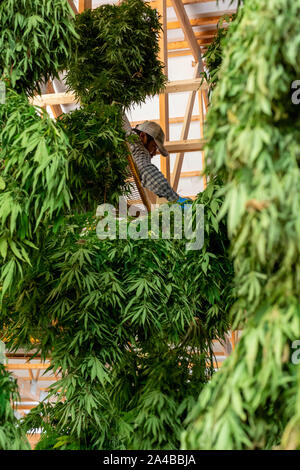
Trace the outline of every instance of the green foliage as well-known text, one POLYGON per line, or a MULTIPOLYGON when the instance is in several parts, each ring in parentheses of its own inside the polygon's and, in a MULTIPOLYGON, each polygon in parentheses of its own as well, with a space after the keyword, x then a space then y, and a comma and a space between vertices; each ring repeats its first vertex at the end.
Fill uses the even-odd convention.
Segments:
POLYGON ((11 400, 15 401, 19 398, 17 390, 17 386, 15 381, 12 377, 6 370, 3 364, 0 361, 0 450, 29 450, 30 446, 14 415, 14 413, 10 402, 11 400))
POLYGON ((117 205, 119 195, 125 192, 125 180, 128 176, 128 163, 127 156, 128 150, 124 140, 124 134, 122 130, 122 118, 120 106, 94 103, 64 115, 57 123, 67 133, 72 149, 68 156, 68 186, 73 196, 71 204, 72 211, 85 211, 96 210, 97 205, 106 202, 117 205))
MULTIPOLYGON (((186 240, 151 239, 147 240, 98 240, 95 230, 96 221, 91 213, 77 213, 94 207, 104 200, 114 202, 121 189, 126 167, 126 149, 120 123, 120 109, 142 101, 161 90, 165 82, 161 63, 157 60, 159 21, 157 13, 140 0, 126 0, 118 6, 106 5, 76 17, 75 28, 80 37, 77 48, 69 54, 74 31, 67 20, 58 19, 66 30, 68 47, 63 34, 62 48, 70 60, 68 83, 83 103, 82 108, 54 123, 45 112, 41 120, 36 109, 28 104, 24 93, 35 89, 41 78, 41 65, 46 79, 49 63, 54 74, 58 70, 60 62, 56 48, 50 46, 48 34, 49 22, 42 43, 46 62, 38 61, 30 79, 22 73, 21 63, 26 68, 26 49, 19 58, 20 68, 10 71, 12 84, 22 95, 8 89, 7 103, 0 107, 0 208, 0 239, 2 299, 1 312, 1 330, 5 332, 7 347, 12 351, 21 347, 32 349, 34 345, 44 358, 51 356, 51 370, 61 373, 61 379, 51 387, 47 402, 40 404, 25 420, 24 429, 43 428, 44 432, 39 449, 175 449, 179 447, 182 424, 194 406, 199 392, 214 372, 212 340, 223 337, 229 326, 228 313, 233 299, 231 293, 232 267, 228 257, 224 223, 216 219, 222 200, 217 194, 218 182, 214 179, 196 202, 205 204, 205 225, 197 228, 205 231, 204 247, 199 251, 186 251, 186 240), (53 54, 44 52, 46 43, 53 54)), ((32 38, 43 33, 26 15, 34 28, 32 38)), ((54 26, 50 36, 54 37, 61 29, 54 26)))
POLYGON ((32 254, 35 250, 41 234, 37 229, 43 224, 48 224, 55 219, 55 228, 59 222, 59 217, 69 205, 70 194, 66 184, 67 172, 67 159, 70 148, 67 137, 63 132, 58 130, 54 123, 46 113, 42 120, 34 107, 29 104, 25 95, 18 95, 15 91, 7 90, 6 104, 0 105, 0 160, 1 164, 0 175, 0 254, 1 258, 0 267, 1 271, 0 284, 2 284, 2 296, 22 277, 24 264, 30 264, 32 254))
POLYGON ((142 103, 147 96, 157 94, 163 89, 166 79, 163 73, 163 64, 158 60, 157 55, 159 50, 158 35, 161 29, 157 12, 141 0, 125 0, 119 5, 103 5, 93 10, 86 10, 75 18, 75 29, 80 38, 69 61, 66 82, 84 104, 100 101, 110 104, 115 101, 127 107, 135 103, 142 103))
POLYGON ((203 56, 205 64, 207 70, 202 73, 203 78, 206 80, 209 86, 209 91, 210 95, 216 85, 218 81, 219 76, 219 72, 223 57, 224 50, 229 39, 230 35, 229 30, 231 25, 230 23, 236 19, 236 15, 224 15, 219 19, 217 26, 217 33, 214 38, 212 42, 208 47, 203 56), (229 26, 223 26, 223 22, 229 23, 229 26))
POLYGON ((95 231, 96 222, 91 215, 88 223, 94 230, 81 231, 86 215, 79 215, 69 220, 56 237, 50 236, 45 245, 34 257, 31 268, 27 269, 23 285, 11 300, 5 320, 10 349, 28 345, 32 349, 32 336, 37 341, 36 346, 43 356, 51 355, 51 370, 62 372, 62 379, 55 384, 47 398, 55 397, 55 404, 41 404, 26 417, 26 428, 43 427, 46 433, 41 445, 66 449, 72 447, 88 449, 178 449, 182 423, 193 406, 200 389, 210 378, 213 372, 212 340, 223 337, 229 326, 228 314, 231 301, 231 265, 226 255, 224 223, 218 224, 216 217, 221 200, 215 197, 216 183, 211 183, 197 201, 206 205, 205 242, 201 251, 185 251, 186 240, 131 240, 98 240, 95 231))
POLYGON ((46 0, 5 0, 0 3, 0 48, 1 52, 0 61, 0 77, 6 77, 13 88, 17 91, 33 94, 34 90, 40 93, 40 81, 47 81, 51 77, 58 77, 58 70, 63 68, 67 58, 72 51, 77 36, 75 32, 72 18, 74 15, 67 0, 54 0, 50 2, 46 0))
POLYGON ((300 171, 299 167, 300 149, 300 114, 291 101, 291 84, 300 74, 300 0, 250 0, 245 2, 226 48, 220 71, 220 80, 214 92, 207 122, 208 157, 211 161, 211 172, 224 175, 225 187, 218 193, 225 198, 218 219, 226 216, 234 263, 236 300, 232 309, 233 327, 243 328, 242 338, 234 352, 200 395, 197 405, 189 417, 189 426, 182 439, 184 449, 267 449, 277 445, 285 449, 300 449, 300 406, 299 395, 300 365, 292 362, 293 342, 300 339, 299 283, 300 249, 300 171))

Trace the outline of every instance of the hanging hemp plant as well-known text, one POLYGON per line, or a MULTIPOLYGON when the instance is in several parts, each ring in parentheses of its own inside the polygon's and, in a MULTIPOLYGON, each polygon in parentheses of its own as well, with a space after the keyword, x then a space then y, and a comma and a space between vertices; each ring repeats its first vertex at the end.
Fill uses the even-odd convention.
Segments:
POLYGON ((102 203, 109 203, 117 206, 119 196, 125 193, 127 188, 125 181, 128 177, 128 149, 125 143, 125 136, 122 130, 122 118, 120 107, 96 102, 85 106, 62 116, 57 124, 67 135, 72 149, 68 155, 68 187, 72 195, 71 205, 71 212, 77 212, 96 211, 97 206, 102 203))
POLYGON ((74 15, 67 0, 12 0, 0 1, 0 28, 1 32, 0 39, 0 78, 5 78, 9 81, 9 85, 17 91, 32 94, 36 91, 39 95, 42 81, 47 82, 50 77, 58 77, 58 70, 63 69, 67 59, 74 48, 77 38, 72 20, 74 15))
POLYGON ((14 415, 13 409, 11 405, 11 401, 17 401, 19 397, 15 380, 6 370, 3 364, 0 361, 0 450, 29 450, 30 446, 22 430, 20 425, 14 415))
POLYGON ((45 227, 52 223, 56 229, 63 218, 64 213, 70 206, 70 193, 67 185, 68 167, 68 155, 71 149, 66 135, 56 127, 55 122, 46 114, 41 118, 38 114, 36 108, 29 104, 26 96, 17 94, 14 90, 7 89, 5 104, 0 105, 0 165, 0 301, 5 293, 16 286, 18 280, 22 279, 24 265, 30 265, 33 251, 37 250, 45 227))
POLYGON ((80 38, 76 43, 75 51, 68 64, 68 70, 66 82, 70 88, 83 103, 102 101, 109 104, 115 101, 126 107, 138 103, 144 102, 147 96, 152 96, 159 93, 164 87, 166 79, 163 73, 163 65, 158 59, 159 46, 158 39, 161 28, 157 11, 141 0, 125 0, 119 5, 103 5, 93 10, 89 9, 75 17, 75 29, 80 38))
POLYGON ((219 224, 215 218, 222 200, 213 197, 216 183, 210 183, 206 191, 199 195, 198 202, 205 205, 205 239, 203 249, 186 251, 186 239, 155 239, 99 240, 95 232, 96 221, 91 215, 83 214, 69 219, 55 237, 49 237, 43 248, 34 257, 32 267, 26 270, 22 287, 11 301, 6 320, 10 348, 31 346, 31 337, 35 338, 37 350, 45 357, 51 356, 51 370, 61 372, 62 378, 51 387, 47 399, 27 415, 24 425, 26 430, 43 428, 42 440, 37 448, 85 449, 178 449, 183 422, 195 404, 199 391, 210 378, 214 370, 213 339, 222 338, 229 328, 228 314, 232 299, 231 290, 232 268, 227 256, 225 229, 223 222, 219 224))
POLYGON ((224 53, 219 82, 215 89, 207 121, 207 156, 211 161, 211 171, 215 174, 223 173, 225 185, 221 192, 225 198, 219 217, 226 216, 234 264, 236 301, 232 309, 233 327, 243 329, 241 338, 235 350, 199 396, 198 402, 188 419, 182 442, 183 449, 300 449, 300 374, 299 355, 300 323, 299 294, 300 272, 300 109, 292 101, 292 83, 300 77, 300 0, 248 0, 240 11, 224 53))

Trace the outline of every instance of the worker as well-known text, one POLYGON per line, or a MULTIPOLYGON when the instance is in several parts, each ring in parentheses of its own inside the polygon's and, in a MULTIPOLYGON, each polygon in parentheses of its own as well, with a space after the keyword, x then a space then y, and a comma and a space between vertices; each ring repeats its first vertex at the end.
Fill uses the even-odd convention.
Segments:
POLYGON ((169 155, 164 145, 165 134, 159 124, 151 121, 146 121, 137 125, 133 130, 131 127, 127 117, 124 112, 123 119, 123 128, 127 136, 134 134, 139 134, 139 140, 134 142, 129 142, 130 149, 138 169, 140 176, 142 185, 146 188, 150 190, 158 196, 163 197, 172 202, 187 203, 191 203, 192 199, 180 197, 172 188, 167 180, 155 165, 151 163, 151 158, 159 151, 160 154, 166 157, 169 155))

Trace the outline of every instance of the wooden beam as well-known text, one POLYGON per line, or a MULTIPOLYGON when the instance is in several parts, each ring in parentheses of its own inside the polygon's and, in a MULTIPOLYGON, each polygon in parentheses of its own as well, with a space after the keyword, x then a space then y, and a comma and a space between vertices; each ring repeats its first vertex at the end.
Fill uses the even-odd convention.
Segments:
MULTIPOLYGON (((51 93, 33 97, 29 99, 30 103, 37 106, 45 106, 77 103, 74 93, 68 92, 63 92, 59 93, 51 93)), ((165 93, 171 93, 191 91, 200 89, 207 89, 207 84, 201 84, 202 79, 198 78, 199 79, 191 79, 174 81, 168 82, 165 89, 165 93)))
POLYGON ((74 13, 76 16, 78 13, 78 11, 75 5, 73 0, 68 0, 68 2, 74 13))
POLYGON ((165 142, 165 146, 169 153, 184 152, 188 152, 201 151, 206 143, 207 142, 203 139, 195 139, 191 140, 187 140, 173 141, 165 142))
MULTIPOLYGON (((213 1, 211 0, 183 0, 183 4, 189 4, 206 3, 213 1)), ((158 1, 156 0, 151 0, 150 3, 151 7, 153 8, 157 8, 158 1)), ((167 0, 167 7, 172 7, 172 0, 167 0)))
MULTIPOLYGON (((139 193, 141 197, 142 202, 146 208, 148 212, 151 212, 151 201, 149 201, 146 193, 141 183, 139 174, 134 158, 132 157, 130 147, 128 143, 127 144, 127 148, 128 146, 129 153, 127 156, 128 161, 131 173, 132 176, 134 180, 139 193)), ((127 200, 128 204, 129 200, 127 200)))
MULTIPOLYGON (((168 56, 169 58, 181 56, 192 56, 192 54, 190 50, 188 49, 183 49, 179 50, 172 50, 168 51, 168 56)), ((201 46, 201 50, 203 54, 207 49, 207 47, 205 46, 201 46)), ((196 64, 192 65, 195 66, 195 65, 196 64)))
POLYGON ((38 106, 43 106, 63 104, 71 104, 76 102, 74 93, 59 92, 61 93, 52 93, 46 94, 39 96, 35 96, 34 98, 30 98, 29 101, 32 104, 38 106))
MULTIPOLYGON (((204 73, 204 66, 200 47, 198 43, 199 37, 201 41, 202 40, 208 40, 203 37, 203 35, 208 33, 198 33, 195 35, 189 19, 184 6, 181 0, 171 0, 178 19, 183 31, 186 41, 190 48, 195 59, 195 61, 199 63, 199 74, 204 73)), ((208 101, 208 94, 207 90, 202 93, 206 95, 206 101, 208 101)))
POLYGON ((194 79, 190 79, 174 81, 167 83, 165 91, 167 93, 173 93, 191 91, 195 91, 201 88, 202 89, 207 89, 207 84, 205 84, 205 83, 201 85, 202 81, 202 78, 192 78, 194 79))
POLYGON ((47 369, 50 365, 50 363, 30 363, 20 364, 21 363, 14 364, 10 364, 12 363, 5 365, 5 368, 8 370, 21 370, 40 369, 47 369))
MULTIPOLYGON (((232 15, 237 11, 233 10, 227 10, 225 11, 216 13, 215 15, 212 15, 212 13, 204 14, 203 13, 194 17, 189 17, 190 24, 194 27, 212 25, 217 25, 218 22, 222 16, 227 15, 232 15)), ((180 29, 181 28, 180 23, 179 21, 174 20, 167 22, 167 26, 168 30, 176 29, 180 29)))
MULTIPOLYGON (((180 177, 181 178, 199 177, 201 176, 201 171, 197 170, 193 170, 195 171, 191 171, 181 172, 180 177)), ((173 176, 173 173, 172 174, 173 176)))
MULTIPOLYGON (((190 126, 191 119, 195 102, 196 92, 195 90, 190 92, 185 114, 182 128, 180 138, 180 140, 186 140, 188 137, 190 126)), ((184 156, 184 152, 178 152, 176 156, 171 183, 173 190, 177 192, 178 185, 182 168, 183 160, 184 156)), ((194 79, 199 78, 200 72, 200 65, 198 64, 194 72, 194 79)))
MULTIPOLYGON (((217 29, 213 28, 209 28, 202 31, 194 32, 193 33, 193 34, 196 39, 195 43, 197 43, 197 46, 200 50, 200 46, 199 46, 197 41, 202 39, 203 40, 207 39, 211 41, 213 40, 217 32, 217 29)), ((180 38, 174 38, 170 43, 169 41, 168 45, 172 44, 174 42, 183 42, 184 40, 180 38)), ((192 49, 191 49, 189 41, 185 40, 189 46, 189 47, 192 52, 193 53, 192 49)), ((198 59, 194 59, 197 61, 198 63, 198 59)))
MULTIPOLYGON (((159 15, 160 13, 162 24, 162 30, 159 39, 159 59, 164 65, 164 73, 167 78, 168 76, 168 62, 167 39, 167 13, 166 0, 158 0, 157 7, 159 15)), ((163 93, 159 95, 159 108, 160 124, 165 134, 165 139, 169 141, 169 98, 167 93, 163 93)), ((168 181, 170 181, 170 158, 162 156, 160 158, 160 167, 161 171, 168 181)))
MULTIPOLYGON (((59 118, 60 116, 64 114, 60 105, 50 105, 51 110, 55 119, 59 118)), ((55 93, 54 86, 53 88, 53 84, 49 79, 49 82, 47 84, 47 91, 48 95, 50 92, 51 94, 55 93)))
MULTIPOLYGON (((181 123, 184 121, 184 117, 172 117, 174 118, 169 118, 169 124, 176 124, 181 123)), ((200 115, 195 115, 191 116, 191 121, 199 121, 200 119, 200 115)), ((130 121, 131 127, 135 127, 137 125, 141 123, 141 120, 137 121, 130 121)), ((159 120, 157 119, 148 119, 153 122, 159 123, 159 120)))
MULTIPOLYGON (((206 106, 204 93, 200 90, 198 93, 198 98, 200 117, 200 137, 203 138, 204 136, 204 122, 205 118, 204 107, 206 107, 206 112, 207 110, 207 106, 206 106)), ((205 165, 205 156, 204 151, 201 152, 202 162, 202 172, 204 171, 205 165)), ((203 188, 205 189, 207 186, 207 179, 205 174, 202 175, 203 181, 203 188)))
POLYGON ((193 31, 189 18, 183 5, 182 0, 172 0, 172 5, 174 9, 184 34, 185 38, 188 43, 193 55, 195 60, 200 63, 200 72, 203 72, 203 67, 200 49, 193 31))
MULTIPOLYGON (((168 42, 168 51, 178 50, 185 49, 189 48, 189 45, 187 41, 170 41, 172 42, 168 42)), ((199 46, 201 46, 208 47, 212 42, 213 38, 206 38, 202 39, 197 39, 197 42, 199 46)))
POLYGON ((29 405, 30 404, 24 404, 24 405, 21 403, 19 403, 15 405, 14 408, 18 410, 30 410, 34 408, 38 405, 38 403, 29 405))
POLYGON ((188 56, 186 55, 192 56, 192 54, 190 50, 186 49, 187 50, 168 51, 168 58, 183 56, 188 56))
MULTIPOLYGON (((51 382, 53 381, 57 381, 57 378, 53 376, 41 376, 43 377, 38 377, 38 381, 47 381, 51 382)), ((22 380, 25 381, 29 381, 31 380, 30 377, 22 377, 22 380)), ((197 175, 192 175, 195 176, 197 175)))
POLYGON ((78 12, 81 13, 85 10, 87 9, 91 9, 92 7, 92 0, 79 0, 78 12))

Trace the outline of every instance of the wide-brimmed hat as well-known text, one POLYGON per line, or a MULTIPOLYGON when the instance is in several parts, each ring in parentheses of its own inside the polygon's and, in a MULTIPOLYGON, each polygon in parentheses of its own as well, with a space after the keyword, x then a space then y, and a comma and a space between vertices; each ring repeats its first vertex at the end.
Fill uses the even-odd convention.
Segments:
POLYGON ((169 154, 167 150, 164 146, 165 135, 160 125, 154 122, 150 121, 146 121, 142 123, 137 125, 136 127, 139 131, 144 132, 152 137, 156 143, 159 150, 160 154, 164 156, 168 156, 169 154))

